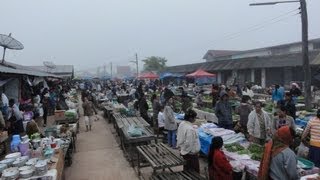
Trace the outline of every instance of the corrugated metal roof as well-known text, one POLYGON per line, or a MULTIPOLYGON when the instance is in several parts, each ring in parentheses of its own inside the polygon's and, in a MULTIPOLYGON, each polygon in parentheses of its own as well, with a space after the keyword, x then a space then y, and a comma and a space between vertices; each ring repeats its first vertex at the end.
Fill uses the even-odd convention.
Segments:
MULTIPOLYGON (((291 67, 302 66, 302 57, 301 53, 297 53, 293 54, 275 56, 254 57, 232 60, 224 60, 209 62, 200 63, 183 65, 177 66, 168 67, 164 70, 168 72, 187 73, 192 72, 200 68, 207 71, 211 72, 227 70, 251 69, 266 68, 287 67, 291 67)), ((313 51, 309 53, 310 65, 320 65, 320 56, 319 51, 313 51)))
POLYGON ((62 73, 72 73, 74 69, 73 65, 56 65, 55 68, 51 69, 48 70, 48 68, 44 66, 28 66, 28 67, 36 69, 42 71, 46 72, 49 71, 51 73, 57 74, 62 73))
POLYGON ((12 63, 6 61, 4 65, 2 64, 0 64, 0 73, 17 74, 21 74, 34 76, 45 77, 57 77, 57 76, 53 74, 47 73, 28 67, 12 63))

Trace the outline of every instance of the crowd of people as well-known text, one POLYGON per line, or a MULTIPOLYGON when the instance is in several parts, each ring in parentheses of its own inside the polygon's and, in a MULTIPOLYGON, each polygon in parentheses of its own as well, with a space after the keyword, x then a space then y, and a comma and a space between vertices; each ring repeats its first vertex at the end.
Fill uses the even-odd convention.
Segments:
MULTIPOLYGON (((295 135, 296 101, 301 92, 297 84, 293 83, 291 88, 287 93, 280 85, 275 85, 269 92, 274 103, 275 110, 272 116, 263 109, 263 103, 259 101, 254 102, 253 99, 254 94, 251 85, 246 85, 241 90, 240 86, 227 87, 223 85, 212 85, 212 107, 218 119, 217 126, 227 129, 231 129, 244 134, 249 141, 262 145, 266 144, 266 148, 259 172, 268 178, 277 179, 295 179, 299 176, 296 172, 296 155, 290 148, 295 135), (235 98, 241 101, 239 106, 235 109, 231 106, 229 98, 235 98), (234 125, 232 112, 239 114, 240 119, 238 124, 234 125)), ((194 85, 191 92, 187 90, 187 86, 174 87, 171 83, 167 86, 162 86, 159 81, 109 81, 96 85, 92 85, 84 83, 78 84, 78 88, 82 90, 82 96, 86 105, 90 109, 87 115, 90 116, 95 112, 92 104, 87 102, 91 100, 94 105, 99 99, 120 100, 121 94, 127 94, 128 98, 121 102, 129 108, 131 108, 148 122, 154 129, 156 133, 167 132, 167 142, 170 147, 174 149, 179 149, 181 155, 187 162, 183 169, 199 172, 199 162, 198 155, 200 151, 200 144, 198 134, 192 123, 196 120, 197 114, 192 107, 194 102, 200 108, 204 106, 203 99, 204 89, 200 86, 194 85), (176 113, 183 113, 185 121, 178 124, 175 117, 176 113), (177 101, 182 103, 180 110, 174 106, 177 101), (152 116, 147 112, 152 108, 152 116), (151 107, 147 102, 150 97, 151 107), (191 93, 196 100, 192 101, 191 93)), ((213 137, 208 158, 208 164, 210 179, 232 179, 232 168, 226 157, 221 149, 223 146, 223 141, 221 137, 213 137)), ((314 162, 319 167, 320 158, 319 154, 320 146, 319 134, 320 124, 320 111, 318 116, 309 123, 302 137, 304 143, 307 136, 311 133, 310 150, 309 159, 314 162)), ((90 129, 90 122, 86 127, 90 129)))
POLYGON ((24 98, 18 99, 8 98, 5 93, 1 93, 0 102, 0 127, 1 131, 8 131, 8 135, 17 134, 22 135, 30 131, 34 131, 27 128, 34 129, 34 124, 42 124, 45 128, 47 124, 47 118, 49 115, 53 115, 55 110, 68 110, 69 108, 66 102, 67 97, 67 93, 70 89, 71 86, 65 82, 54 82, 50 84, 50 86, 46 83, 40 83, 35 86, 30 87, 29 93, 24 98), (42 121, 42 123, 39 122, 42 121))

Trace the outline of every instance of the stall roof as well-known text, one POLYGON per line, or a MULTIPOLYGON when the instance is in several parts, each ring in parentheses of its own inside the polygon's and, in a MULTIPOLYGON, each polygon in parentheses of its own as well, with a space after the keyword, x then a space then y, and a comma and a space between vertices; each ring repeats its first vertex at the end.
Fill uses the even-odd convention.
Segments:
MULTIPOLYGON (((251 69, 266 68, 287 67, 291 67, 302 66, 302 57, 301 53, 295 53, 293 54, 281 55, 277 56, 257 57, 252 57, 240 59, 232 60, 224 60, 209 62, 191 64, 176 66, 167 67, 165 70, 168 72, 192 72, 198 69, 202 69, 204 70, 213 72, 214 71, 233 70, 242 69, 251 69)), ((309 53, 310 65, 320 65, 320 54, 319 56, 320 51, 311 51, 309 53)))
POLYGON ((15 74, 19 74, 35 76, 42 77, 56 77, 57 79, 57 76, 49 73, 42 72, 38 70, 24 66, 12 63, 6 61, 5 64, 0 64, 0 73, 15 74))

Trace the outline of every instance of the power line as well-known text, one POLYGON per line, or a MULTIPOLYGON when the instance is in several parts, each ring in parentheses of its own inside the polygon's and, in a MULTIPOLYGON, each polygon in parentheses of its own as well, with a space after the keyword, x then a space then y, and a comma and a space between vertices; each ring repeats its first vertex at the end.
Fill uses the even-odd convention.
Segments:
POLYGON ((258 30, 263 29, 270 25, 275 24, 279 22, 283 21, 294 16, 298 15, 300 13, 298 13, 287 17, 285 17, 276 21, 274 21, 270 23, 255 27, 256 28, 248 29, 247 32, 230 37, 223 40, 224 41, 235 39, 241 36, 245 33, 253 32, 258 30))
POLYGON ((268 25, 274 24, 288 18, 287 16, 290 15, 289 17, 292 17, 292 15, 298 15, 296 14, 291 14, 291 13, 296 11, 300 9, 298 8, 295 9, 290 11, 275 17, 265 21, 262 22, 264 23, 260 23, 249 27, 241 30, 237 32, 229 34, 229 35, 224 36, 221 38, 214 40, 214 42, 222 40, 222 41, 226 40, 230 40, 235 38, 244 33, 251 32, 253 31, 251 30, 258 30, 262 28, 260 27, 266 27, 268 25))

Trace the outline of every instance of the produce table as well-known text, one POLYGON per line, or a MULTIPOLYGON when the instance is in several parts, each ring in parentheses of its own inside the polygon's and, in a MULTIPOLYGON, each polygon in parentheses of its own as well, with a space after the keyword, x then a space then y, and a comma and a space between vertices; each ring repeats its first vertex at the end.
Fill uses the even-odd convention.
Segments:
POLYGON ((177 179, 196 180, 203 180, 207 179, 201 176, 201 175, 196 172, 192 171, 183 171, 179 172, 167 173, 156 174, 158 175, 154 175, 149 179, 152 180, 170 180, 177 179))
POLYGON ((158 143, 158 144, 145 145, 139 146, 137 147, 138 153, 138 171, 139 177, 141 173, 140 171, 141 167, 145 167, 151 166, 153 170, 153 174, 155 174, 157 170, 169 168, 183 165, 185 164, 185 160, 180 156, 175 153, 162 143, 158 143), (141 166, 140 161, 141 163, 140 155, 146 159, 148 163, 148 165, 143 165, 141 166))
POLYGON ((206 112, 199 109, 194 108, 194 110, 197 114, 197 117, 200 119, 204 119, 208 121, 215 122, 213 123, 218 123, 218 119, 216 115, 213 113, 206 112))
POLYGON ((142 129, 143 133, 141 136, 134 137, 129 135, 128 130, 129 130, 129 126, 123 126, 120 130, 120 136, 121 146, 125 154, 132 166, 134 166, 134 157, 133 157, 135 149, 134 147, 138 145, 146 144, 150 144, 152 140, 156 140, 156 136, 154 135, 153 130, 149 127, 143 126, 145 127, 139 127, 142 129))
POLYGON ((118 114, 114 114, 114 117, 116 121, 116 124, 119 129, 125 126, 137 125, 138 126, 150 126, 150 124, 145 121, 142 117, 127 117, 123 115, 118 114))

